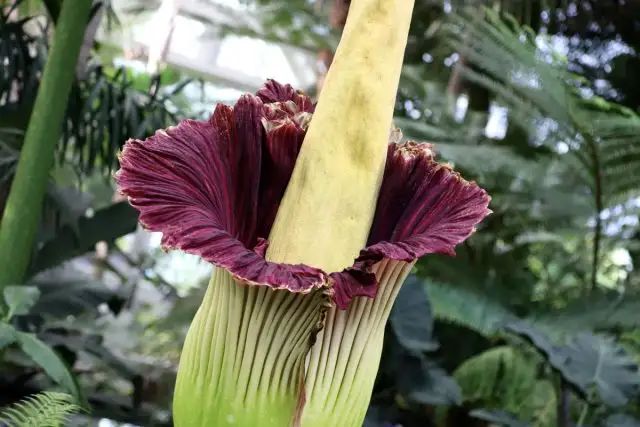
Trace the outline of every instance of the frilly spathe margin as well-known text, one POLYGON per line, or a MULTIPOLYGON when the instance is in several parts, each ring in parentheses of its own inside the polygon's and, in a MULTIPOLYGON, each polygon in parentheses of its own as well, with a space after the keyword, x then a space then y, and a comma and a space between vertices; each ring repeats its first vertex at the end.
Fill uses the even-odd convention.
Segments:
MULTIPOLYGON (((163 233, 162 246, 191 253, 228 270, 239 282, 304 293, 323 288, 340 308, 346 308, 354 296, 375 297, 377 283, 370 267, 384 258, 410 262, 428 253, 454 254, 454 248, 473 233, 477 224, 492 211, 487 208, 491 197, 474 183, 467 182, 449 167, 435 162, 432 145, 413 142, 402 144, 393 141, 389 146, 384 177, 367 246, 355 261, 353 266, 341 272, 328 273, 312 266, 275 263, 265 260, 266 241, 290 177, 314 108, 310 98, 270 79, 255 95, 242 95, 233 108, 219 104, 208 121, 185 120, 176 127, 161 131, 143 141, 132 139, 127 142, 120 156, 120 169, 115 176, 121 192, 128 196, 131 205, 140 212, 140 222, 149 230, 163 233)), ((392 140, 399 141, 398 132, 392 134, 392 140)))

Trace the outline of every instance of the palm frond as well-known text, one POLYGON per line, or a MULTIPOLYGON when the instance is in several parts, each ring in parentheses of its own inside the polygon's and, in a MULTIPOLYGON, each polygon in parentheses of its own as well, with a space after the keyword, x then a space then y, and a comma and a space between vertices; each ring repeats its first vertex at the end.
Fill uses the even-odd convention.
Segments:
POLYGON ((176 123, 186 114, 170 106, 169 101, 175 92, 163 93, 159 91, 145 93, 133 88, 133 79, 126 69, 120 68, 114 73, 110 73, 101 66, 94 66, 87 73, 87 77, 73 86, 69 101, 63 133, 58 152, 60 162, 73 163, 83 172, 90 173, 97 169, 108 173, 117 166, 117 153, 128 138, 145 138, 156 130, 176 123))
POLYGON ((0 423, 12 427, 61 427, 69 415, 82 411, 81 407, 74 403, 72 396, 64 393, 52 392, 43 392, 38 394, 31 396, 11 406, 4 409, 0 412, 0 423))

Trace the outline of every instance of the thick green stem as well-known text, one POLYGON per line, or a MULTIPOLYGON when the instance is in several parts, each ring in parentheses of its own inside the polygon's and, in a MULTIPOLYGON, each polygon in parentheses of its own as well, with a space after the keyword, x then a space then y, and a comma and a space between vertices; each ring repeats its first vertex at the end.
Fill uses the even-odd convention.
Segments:
POLYGON ((305 359, 321 320, 320 315, 325 298, 322 294, 303 295, 256 286, 248 286, 237 283, 225 269, 216 268, 203 301, 191 325, 183 348, 176 385, 174 404, 174 422, 177 427, 256 427, 287 427, 293 425, 301 403, 305 359))
POLYGON ((342 311, 333 308, 328 311, 325 325, 307 359, 306 384, 307 402, 302 414, 302 427, 323 427, 327 426, 358 427, 362 425, 370 401, 374 383, 381 356, 385 325, 398 292, 414 263, 409 263, 384 260, 374 268, 380 284, 378 294, 375 299, 363 297, 356 298, 347 310, 342 311))
POLYGON ((41 218, 41 208, 53 160, 55 148, 60 138, 68 97, 74 77, 75 66, 84 37, 85 25, 88 21, 92 4, 92 0, 65 0, 62 5, 53 41, 26 134, 24 143, 0 226, 0 288, 10 284, 21 283, 24 279, 33 251, 34 240, 41 218))

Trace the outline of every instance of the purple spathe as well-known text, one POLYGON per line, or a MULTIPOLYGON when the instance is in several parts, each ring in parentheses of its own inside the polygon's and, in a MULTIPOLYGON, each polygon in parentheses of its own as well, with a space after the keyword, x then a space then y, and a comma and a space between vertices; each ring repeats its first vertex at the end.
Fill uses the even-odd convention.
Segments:
POLYGON ((331 295, 339 308, 346 308, 354 296, 376 296, 376 279, 370 268, 383 258, 412 261, 428 253, 453 254, 454 247, 470 236, 479 222, 488 214, 490 197, 474 183, 467 182, 447 166, 436 163, 431 144, 389 144, 385 170, 374 219, 367 244, 351 267, 341 272, 326 272, 312 266, 275 263, 265 260, 266 241, 292 172, 314 109, 311 99, 290 87, 270 80, 255 95, 242 95, 233 108, 219 104, 207 122, 188 120, 143 140, 128 140, 120 156, 121 167, 115 176, 121 191, 127 195, 132 206, 140 212, 140 222, 149 230, 163 233, 162 246, 191 253, 228 270, 240 282, 303 293, 322 288, 331 295))

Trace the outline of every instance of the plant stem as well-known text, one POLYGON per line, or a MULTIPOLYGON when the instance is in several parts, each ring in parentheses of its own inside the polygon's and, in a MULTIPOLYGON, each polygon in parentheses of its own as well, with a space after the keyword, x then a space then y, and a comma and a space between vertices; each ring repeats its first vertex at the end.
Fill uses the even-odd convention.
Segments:
POLYGON ((589 403, 587 402, 586 401, 579 417, 578 421, 576 425, 578 427, 582 427, 584 422, 586 419, 589 409, 589 403))
POLYGON ((2 263, 0 270, 0 289, 8 285, 21 283, 24 279, 33 251, 35 237, 40 222, 42 205, 56 146, 60 138, 68 97, 74 77, 74 70, 83 40, 85 24, 88 20, 92 6, 92 0, 65 0, 62 5, 53 41, 34 106, 10 192, 0 224, 0 259, 2 263))
POLYGON ((579 417, 576 427, 582 427, 584 422, 585 422, 590 408, 590 403, 588 402, 591 402, 594 396, 594 391, 590 390, 579 417))
POLYGON ((557 412, 557 427, 568 427, 570 424, 570 411, 569 392, 564 380, 565 379, 560 378, 558 382, 558 389, 557 412))

